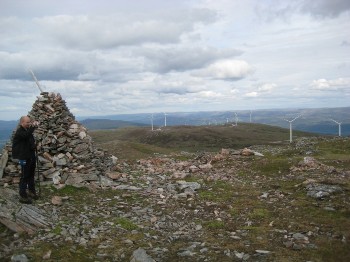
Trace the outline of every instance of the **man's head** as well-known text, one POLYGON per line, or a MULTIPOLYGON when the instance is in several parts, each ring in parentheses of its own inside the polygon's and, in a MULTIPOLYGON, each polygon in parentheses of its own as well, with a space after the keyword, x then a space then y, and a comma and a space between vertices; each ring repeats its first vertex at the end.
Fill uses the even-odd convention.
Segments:
POLYGON ((27 116, 22 116, 20 119, 20 125, 24 128, 26 129, 30 127, 31 125, 31 119, 27 116))

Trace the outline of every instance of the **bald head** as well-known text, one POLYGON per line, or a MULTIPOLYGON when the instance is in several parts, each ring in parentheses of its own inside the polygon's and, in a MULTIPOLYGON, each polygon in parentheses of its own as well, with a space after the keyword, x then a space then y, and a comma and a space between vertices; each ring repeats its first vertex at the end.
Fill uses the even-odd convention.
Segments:
POLYGON ((22 116, 20 119, 20 124, 22 127, 26 129, 30 127, 31 123, 31 119, 27 116, 22 116))

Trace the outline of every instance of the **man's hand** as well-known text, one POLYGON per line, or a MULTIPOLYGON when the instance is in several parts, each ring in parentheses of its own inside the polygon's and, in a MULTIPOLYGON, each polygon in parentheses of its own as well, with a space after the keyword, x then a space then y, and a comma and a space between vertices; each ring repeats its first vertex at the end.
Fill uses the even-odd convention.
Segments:
POLYGON ((32 124, 32 126, 37 127, 38 127, 40 123, 37 121, 33 121, 32 124))

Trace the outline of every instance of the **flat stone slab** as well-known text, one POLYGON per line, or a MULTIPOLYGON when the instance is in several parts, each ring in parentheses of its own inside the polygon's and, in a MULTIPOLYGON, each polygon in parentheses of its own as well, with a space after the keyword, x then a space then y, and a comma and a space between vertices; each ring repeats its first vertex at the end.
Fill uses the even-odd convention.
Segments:
POLYGON ((0 222, 11 230, 15 232, 20 233, 25 232, 29 234, 32 234, 38 230, 50 226, 49 218, 45 211, 42 210, 36 206, 31 204, 20 204, 19 199, 18 192, 8 188, 0 188, 0 222))

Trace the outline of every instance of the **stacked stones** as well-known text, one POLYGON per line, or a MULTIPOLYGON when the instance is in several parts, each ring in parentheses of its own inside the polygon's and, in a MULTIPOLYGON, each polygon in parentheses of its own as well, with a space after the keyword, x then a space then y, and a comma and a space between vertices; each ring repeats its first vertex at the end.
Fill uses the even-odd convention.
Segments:
MULTIPOLYGON (((104 152, 93 147, 92 140, 88 134, 86 128, 81 125, 70 112, 60 94, 44 92, 42 92, 33 105, 32 109, 28 114, 32 119, 40 122, 39 127, 33 132, 37 142, 39 167, 42 180, 52 180, 56 184, 64 183, 70 177, 75 175, 88 174, 94 176, 94 180, 105 171, 106 167, 104 152)), ((7 145, 5 149, 8 153, 8 160, 7 165, 4 171, 5 175, 9 175, 6 182, 18 182, 20 171, 18 164, 11 159, 11 145, 7 145), (8 179, 12 177, 12 181, 8 179)))

